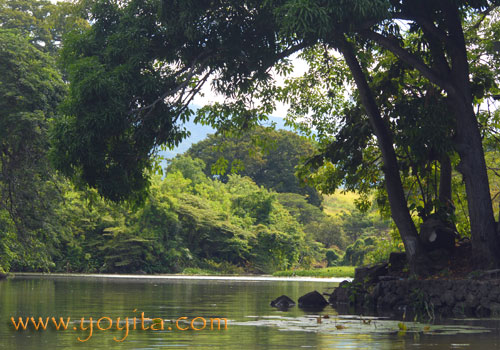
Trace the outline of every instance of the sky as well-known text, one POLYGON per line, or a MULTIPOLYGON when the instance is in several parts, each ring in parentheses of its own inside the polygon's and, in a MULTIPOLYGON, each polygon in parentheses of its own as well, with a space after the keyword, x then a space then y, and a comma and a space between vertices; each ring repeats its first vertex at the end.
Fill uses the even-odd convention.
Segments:
MULTIPOLYGON (((192 135, 186 139, 177 147, 172 150, 161 151, 160 155, 166 159, 171 158, 178 154, 187 151, 192 144, 202 140, 209 134, 215 132, 215 130, 208 126, 197 125, 192 122, 189 122, 185 125, 192 135)), ((194 98, 192 104, 194 108, 217 102, 224 102, 224 97, 211 90, 211 79, 209 79, 202 88, 201 93, 194 98)), ((284 120, 289 105, 277 102, 275 111, 270 115, 270 122, 276 123, 276 128, 280 129, 284 128, 289 129, 284 126, 284 120)), ((292 73, 285 78, 297 77, 303 75, 306 71, 308 67, 305 61, 297 57, 296 53, 291 59, 294 68, 292 73)), ((285 77, 279 76, 274 70, 272 74, 278 85, 284 85, 285 77)), ((163 161, 162 164, 167 165, 163 161)))
MULTIPOLYGON (((201 91, 203 96, 199 95, 193 99, 193 105, 201 106, 215 102, 223 102, 224 100, 223 96, 218 95, 210 89, 212 79, 211 81, 210 79, 204 86, 201 91)), ((299 55, 295 54, 291 59, 294 69, 292 73, 288 76, 286 78, 297 77, 302 75, 306 72, 308 67, 306 62, 304 60, 297 57, 299 55)), ((289 105, 277 102, 275 111, 271 115, 278 118, 285 118, 287 111, 289 105)), ((274 71, 272 71, 272 75, 276 80, 278 85, 282 86, 285 80, 285 77, 280 76, 274 71)))

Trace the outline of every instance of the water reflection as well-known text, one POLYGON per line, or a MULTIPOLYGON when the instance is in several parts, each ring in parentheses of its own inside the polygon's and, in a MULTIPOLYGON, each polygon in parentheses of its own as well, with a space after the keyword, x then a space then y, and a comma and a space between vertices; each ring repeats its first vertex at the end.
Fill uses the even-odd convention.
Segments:
POLYGON ((498 320, 483 321, 471 320, 450 322, 458 325, 489 328, 487 333, 435 335, 420 331, 398 334, 396 326, 387 324, 388 332, 368 331, 367 324, 356 318, 349 319, 339 315, 329 306, 320 312, 307 312, 295 307, 284 312, 269 306, 270 301, 283 294, 290 296, 295 301, 302 295, 313 290, 330 293, 335 284, 314 281, 212 280, 201 279, 181 280, 142 279, 137 281, 124 279, 80 278, 51 278, 17 277, 0 283, 0 349, 157 349, 161 348, 176 349, 308 349, 497 349, 499 343, 498 320), (188 330, 184 331, 176 330, 173 323, 165 322, 165 331, 151 331, 131 330, 124 342, 118 344, 113 338, 122 339, 124 331, 100 331, 95 328, 92 336, 86 343, 78 342, 77 337, 84 339, 89 335, 88 331, 73 331, 73 324, 65 331, 56 331, 49 326, 47 331, 14 331, 9 317, 29 316, 70 317, 72 321, 93 317, 94 321, 103 316, 113 319, 138 316, 143 312, 148 317, 156 317, 175 321, 178 317, 202 318, 226 317, 229 321, 228 330, 210 331, 208 327, 201 331, 188 330), (330 316, 318 324, 317 316, 326 314, 330 316), (345 325, 345 329, 335 329, 335 322, 345 325))

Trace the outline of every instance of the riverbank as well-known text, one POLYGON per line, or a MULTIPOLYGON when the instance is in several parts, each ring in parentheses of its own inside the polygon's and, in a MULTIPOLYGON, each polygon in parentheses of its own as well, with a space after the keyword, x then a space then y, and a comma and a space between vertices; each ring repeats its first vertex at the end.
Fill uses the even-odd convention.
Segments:
POLYGON ((64 273, 38 273, 20 272, 18 273, 11 273, 12 277, 29 278, 33 277, 48 278, 75 278, 98 279, 134 280, 146 281, 177 280, 193 280, 246 281, 290 281, 313 282, 335 283, 336 284, 346 280, 351 280, 351 278, 336 277, 328 278, 306 277, 280 277, 268 275, 248 275, 244 276, 230 275, 217 275, 213 276, 199 275, 183 275, 179 274, 171 275, 149 275, 101 274, 86 274, 64 273))
POLYGON ((350 313, 357 313, 400 318, 425 320, 474 317, 500 317, 500 270, 483 271, 482 273, 466 278, 448 278, 422 279, 406 278, 390 275, 388 271, 388 264, 380 264, 356 269, 355 279, 351 281, 343 281, 330 296, 329 303, 338 310, 350 313))
POLYGON ((273 273, 273 276, 285 276, 289 277, 296 276, 323 277, 321 278, 342 277, 348 277, 352 278, 354 277, 356 266, 338 266, 336 267, 331 267, 314 269, 304 270, 292 270, 280 271, 273 273))

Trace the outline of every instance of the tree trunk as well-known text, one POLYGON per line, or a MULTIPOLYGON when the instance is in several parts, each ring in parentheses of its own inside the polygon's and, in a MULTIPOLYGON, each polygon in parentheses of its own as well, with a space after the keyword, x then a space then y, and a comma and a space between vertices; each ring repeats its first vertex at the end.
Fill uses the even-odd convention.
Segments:
POLYGON ((442 205, 447 205, 451 204, 452 194, 452 169, 450 157, 448 155, 444 155, 439 158, 440 165, 440 169, 439 192, 439 200, 442 205))
POLYGON ((471 105, 464 103, 463 98, 450 96, 451 107, 455 110, 457 121, 456 149, 461 159, 457 169, 463 176, 466 189, 471 227, 471 233, 474 264, 481 268, 497 268, 500 264, 500 249, 493 211, 487 172, 481 138, 476 118, 471 105))
MULTIPOLYGON (((448 95, 448 101, 456 119, 456 127, 455 148, 461 159, 458 169, 464 177, 470 216, 473 253, 476 266, 485 268, 500 266, 500 247, 495 224, 484 155, 478 124, 473 108, 473 101, 469 79, 469 66, 461 16, 457 3, 452 0, 436 0, 441 8, 443 16, 443 25, 436 27, 432 17, 426 18, 420 13, 416 13, 415 22, 423 28, 427 26, 433 29, 433 33, 426 34, 436 36, 441 42, 446 51, 446 55, 451 66, 451 70, 437 71, 428 67, 423 60, 404 49, 395 41, 378 33, 366 30, 364 34, 395 54, 403 61, 417 69, 432 82, 444 89, 448 95)), ((442 62, 442 52, 433 51, 434 61, 442 62)))
POLYGON ((498 267, 500 262, 499 242, 495 224, 485 159, 477 118, 473 109, 473 101, 469 78, 470 73, 465 41, 460 14, 456 3, 451 0, 441 0, 440 4, 448 28, 447 49, 451 62, 452 69, 449 77, 451 81, 451 88, 447 89, 450 106, 456 116, 456 130, 455 147, 461 160, 457 168, 464 177, 468 202, 473 252, 473 258, 476 266, 484 268, 498 267))
POLYGON ((391 215, 398 229, 404 244, 411 274, 420 274, 426 270, 424 254, 418 235, 416 228, 409 212, 401 180, 396 156, 393 145, 393 140, 390 131, 381 116, 372 93, 368 84, 364 73, 357 59, 352 46, 347 40, 344 40, 340 50, 343 55, 356 83, 363 105, 366 111, 374 131, 381 152, 384 165, 383 169, 385 177, 385 183, 389 202, 391 209, 391 215))

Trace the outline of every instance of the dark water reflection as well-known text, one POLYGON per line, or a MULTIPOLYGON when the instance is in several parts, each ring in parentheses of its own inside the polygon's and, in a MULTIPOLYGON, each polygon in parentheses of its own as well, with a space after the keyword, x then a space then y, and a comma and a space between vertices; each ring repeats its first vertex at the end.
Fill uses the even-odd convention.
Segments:
MULTIPOLYGON (((311 326, 308 331, 286 326, 245 325, 251 321, 262 318, 267 320, 282 317, 291 320, 303 318, 308 314, 295 307, 286 312, 270 308, 269 301, 284 293, 296 301, 301 295, 313 290, 330 292, 336 284, 320 282, 268 281, 156 280, 127 280, 80 278, 17 277, 0 283, 0 349, 176 349, 385 349, 497 349, 500 344, 498 321, 460 321, 460 324, 489 327, 491 332, 479 334, 433 335, 417 333, 399 334, 375 334, 331 332, 318 332, 311 326), (170 320, 185 316, 191 319, 195 317, 224 317, 229 319, 228 330, 211 332, 208 328, 201 331, 181 331, 177 330, 153 331, 130 330, 129 336, 121 343, 114 342, 113 337, 120 339, 125 335, 123 331, 100 331, 95 328, 92 337, 85 343, 77 341, 77 337, 86 338, 90 333, 72 330, 73 324, 65 331, 56 331, 49 325, 47 331, 15 331, 9 317, 44 316, 69 317, 73 320, 91 316, 95 319, 106 315, 112 319, 139 316, 143 310, 146 317, 157 317, 170 320)), ((321 314, 335 315, 335 310, 328 306, 321 314)), ((165 328, 171 324, 165 322, 165 328)))

